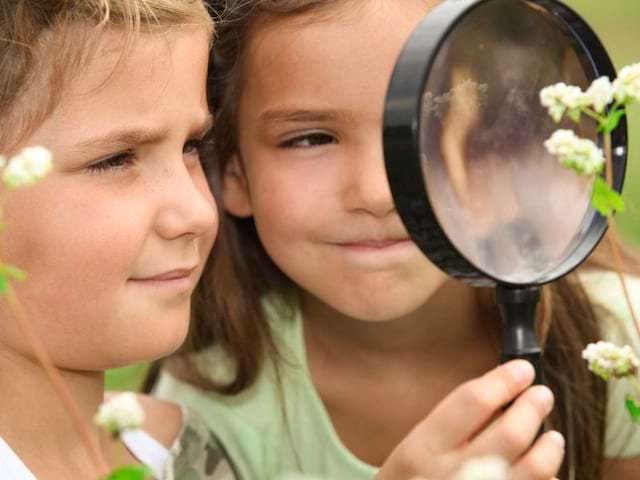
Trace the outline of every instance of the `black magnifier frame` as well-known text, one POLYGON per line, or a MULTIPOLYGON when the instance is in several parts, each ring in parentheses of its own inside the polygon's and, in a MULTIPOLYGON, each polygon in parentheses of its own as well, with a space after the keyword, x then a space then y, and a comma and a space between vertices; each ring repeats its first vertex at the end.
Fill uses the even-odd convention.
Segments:
MULTIPOLYGON (((426 175, 422 165, 421 136, 423 124, 423 95, 439 55, 452 33, 468 16, 484 6, 502 7, 499 2, 511 8, 518 2, 524 6, 543 11, 546 17, 551 16, 576 56, 580 66, 589 82, 601 76, 616 77, 615 69, 603 45, 588 24, 573 10, 557 0, 444 0, 419 23, 402 50, 392 75, 387 92, 383 129, 383 143, 386 171, 395 206, 411 237, 432 263, 451 276, 474 286, 495 287, 496 299, 504 321, 501 355, 501 363, 516 358, 526 359, 534 365, 536 372, 536 383, 543 383, 542 352, 535 333, 536 311, 541 285, 555 280, 570 272, 586 259, 605 234, 608 225, 607 218, 590 209, 581 224, 577 241, 572 243, 555 265, 529 280, 523 278, 522 282, 499 278, 477 265, 457 249, 438 219, 427 189, 426 175)), ((611 145, 613 188, 621 193, 626 167, 627 143, 627 128, 624 117, 611 135, 611 145)), ((602 135, 597 135, 600 146, 604 144, 602 135)))
MULTIPOLYGON (((426 189, 425 174, 422 169, 420 143, 422 95, 439 52, 445 41, 465 17, 484 5, 498 0, 445 0, 425 16, 405 45, 398 59, 388 88, 384 115, 383 138, 386 171, 396 208, 411 237, 433 263, 448 274, 475 286, 497 286, 520 288, 536 286, 556 280, 576 268, 595 248, 607 230, 607 218, 594 212, 581 241, 557 266, 533 283, 517 283, 497 278, 468 259, 455 247, 438 220, 426 189)), ((594 79, 601 76, 616 77, 614 66, 603 45, 588 24, 572 9, 557 0, 505 0, 539 6, 557 19, 566 36, 570 38, 586 74, 594 79)), ((627 127, 624 116, 618 127, 612 134, 613 188, 621 192, 626 168, 627 144, 627 127)))

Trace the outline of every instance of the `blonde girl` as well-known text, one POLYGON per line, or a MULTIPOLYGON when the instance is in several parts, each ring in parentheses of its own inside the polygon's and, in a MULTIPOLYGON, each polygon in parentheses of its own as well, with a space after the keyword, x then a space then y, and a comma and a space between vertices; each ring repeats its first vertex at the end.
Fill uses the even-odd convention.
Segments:
MULTIPOLYGON (((89 426, 103 398, 104 370, 170 354, 181 344, 188 330, 191 294, 202 271, 217 231, 217 214, 200 159, 204 136, 212 123, 206 98, 206 74, 213 29, 208 11, 201 0, 85 0, 78 2, 46 0, 14 0, 0 3, 0 151, 10 157, 27 146, 41 145, 53 152, 54 170, 39 184, 2 195, 7 199, 1 247, 3 261, 28 272, 28 278, 14 289, 56 369, 73 394, 85 423, 89 426)), ((99 478, 94 463, 31 349, 6 301, 0 303, 0 478, 13 480, 99 478)), ((226 468, 218 442, 196 419, 175 405, 143 398, 147 418, 143 432, 126 438, 127 456, 113 459, 115 463, 147 463, 156 478, 210 478, 226 468)), ((105 452, 113 451, 112 441, 93 427, 89 438, 105 452)))

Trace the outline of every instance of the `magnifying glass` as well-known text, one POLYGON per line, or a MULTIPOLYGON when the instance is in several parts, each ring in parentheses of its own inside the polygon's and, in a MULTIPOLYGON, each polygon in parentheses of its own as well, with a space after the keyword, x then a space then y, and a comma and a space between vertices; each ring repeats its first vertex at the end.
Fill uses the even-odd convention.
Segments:
MULTIPOLYGON (((593 181, 564 168, 544 148, 544 142, 558 128, 573 129, 581 137, 603 144, 595 124, 554 123, 540 103, 539 90, 558 81, 586 89, 595 78, 605 75, 612 79, 617 75, 606 50, 586 22, 567 6, 556 0, 445 0, 425 17, 408 40, 396 64, 387 93, 383 133, 385 163, 395 205, 409 233, 424 254, 443 271, 474 286, 494 286, 504 322, 502 362, 521 357, 533 363, 537 373, 536 383, 541 383, 541 351, 535 333, 535 316, 541 285, 565 275, 586 259, 605 233, 607 220, 590 207, 593 181)), ((627 151, 626 124, 623 120, 612 134, 613 188, 619 192, 623 184, 627 151)))

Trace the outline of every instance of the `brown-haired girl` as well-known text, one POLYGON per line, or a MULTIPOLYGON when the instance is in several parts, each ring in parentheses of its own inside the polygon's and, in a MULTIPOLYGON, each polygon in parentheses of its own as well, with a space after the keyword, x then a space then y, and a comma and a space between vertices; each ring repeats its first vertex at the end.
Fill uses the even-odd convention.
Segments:
POLYGON ((600 302, 629 322, 615 276, 604 269, 572 275, 545 288, 539 323, 546 349, 545 374, 549 387, 532 386, 533 371, 525 361, 498 366, 499 315, 486 293, 446 278, 411 243, 394 207, 384 171, 381 134, 383 101, 394 62, 410 32, 434 3, 421 0, 231 0, 219 3, 222 16, 212 70, 217 165, 214 177, 221 187, 225 213, 221 223, 221 235, 200 291, 190 348, 167 365, 156 389, 160 396, 182 400, 199 411, 220 436, 243 480, 269 479, 282 472, 297 471, 337 479, 408 479, 417 474, 432 480, 448 479, 471 457, 495 454, 509 460, 509 479, 629 479, 640 469, 640 433, 626 417, 618 397, 622 387, 613 384, 608 396, 615 400, 607 413, 607 387, 587 371, 580 353, 586 344, 614 332, 600 302), (548 433, 535 437, 544 421, 548 433))
MULTIPOLYGON (((103 398, 104 370, 166 355, 178 348, 188 331, 191 294, 203 269, 217 231, 217 212, 200 160, 201 139, 212 123, 206 96, 206 75, 213 29, 206 6, 199 0, 13 0, 0 2, 0 152, 11 157, 29 146, 42 145, 53 153, 53 171, 39 184, 2 194, 7 200, 1 244, 2 260, 27 272, 27 280, 14 286, 27 317, 78 404, 83 423, 90 426, 103 398)), ((106 468, 85 447, 86 443, 114 452, 112 441, 95 426, 82 441, 35 356, 18 320, 24 317, 2 300, 0 310, 0 478, 7 480, 58 479, 96 479, 106 468)), ((116 464, 137 462, 149 465, 157 479, 209 478, 230 473, 219 444, 197 419, 179 407, 149 398, 142 400, 146 415, 144 430, 123 437, 129 452, 126 457, 110 459, 116 464)))

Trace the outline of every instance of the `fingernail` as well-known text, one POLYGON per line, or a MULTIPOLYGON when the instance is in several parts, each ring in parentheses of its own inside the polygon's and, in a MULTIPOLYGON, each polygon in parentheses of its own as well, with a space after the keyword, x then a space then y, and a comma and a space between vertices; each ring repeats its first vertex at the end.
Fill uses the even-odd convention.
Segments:
POLYGON ((564 436, 560 433, 556 431, 552 431, 548 433, 550 439, 560 447, 564 450, 566 443, 564 436))
POLYGON ((532 365, 528 361, 522 360, 516 360, 509 363, 509 369, 511 374, 516 381, 520 384, 526 384, 532 381, 535 375, 535 372, 532 365))
POLYGON ((554 397, 552 392, 547 386, 539 385, 531 388, 534 390, 534 393, 540 402, 544 407, 546 412, 550 411, 553 405, 554 397))

